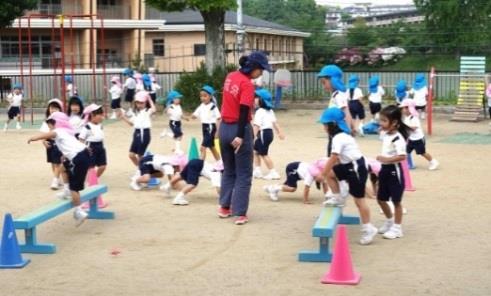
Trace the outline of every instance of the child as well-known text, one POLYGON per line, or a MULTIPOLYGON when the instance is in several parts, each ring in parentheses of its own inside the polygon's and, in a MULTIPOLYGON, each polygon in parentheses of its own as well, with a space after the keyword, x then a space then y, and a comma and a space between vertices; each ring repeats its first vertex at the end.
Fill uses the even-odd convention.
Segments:
POLYGON ((364 107, 361 101, 363 99, 363 95, 362 90, 358 87, 359 79, 357 75, 351 75, 349 79, 349 94, 348 105, 351 116, 354 122, 354 130, 362 136, 364 135, 363 128, 363 123, 365 116, 365 112, 364 107))
POLYGON ((377 196, 378 202, 384 213, 387 219, 383 225, 378 231, 387 239, 395 239, 403 236, 401 224, 402 221, 403 209, 401 202, 404 190, 404 177, 401 162, 406 160, 406 140, 410 132, 409 128, 403 123, 401 110, 397 106, 391 105, 386 107, 381 111, 380 118, 380 122, 382 133, 382 154, 375 159, 383 164, 382 165, 379 175, 378 189, 377 196), (386 202, 392 201, 394 205, 394 216, 390 208, 386 202))
POLYGON ((399 105, 400 105, 402 101, 409 98, 409 94, 407 90, 407 85, 405 80, 401 80, 396 84, 395 91, 395 96, 396 104, 399 105))
POLYGON ((374 121, 378 120, 380 110, 381 110, 383 96, 385 95, 385 91, 383 87, 379 85, 379 77, 377 76, 372 76, 369 80, 369 106, 370 112, 372 115, 372 120, 374 121))
MULTIPOLYGON (((181 170, 186 164, 187 160, 184 155, 179 155, 175 154, 171 156, 160 155, 158 154, 153 155, 149 154, 143 157, 140 161, 139 166, 139 174, 133 177, 130 186, 134 191, 139 191, 149 182, 151 178, 161 178, 167 176, 170 181, 176 170, 181 170)), ((161 190, 168 190, 165 184, 161 186, 161 190)))
POLYGON ((332 142, 330 148, 330 157, 324 169, 323 174, 327 178, 327 182, 331 191, 326 197, 328 198, 323 204, 327 206, 344 206, 345 202, 345 197, 340 192, 340 188, 339 181, 346 181, 349 186, 349 193, 353 196, 361 218, 362 224, 362 235, 360 240, 360 244, 365 245, 370 244, 377 233, 377 228, 370 223, 370 210, 366 202, 365 195, 365 189, 368 173, 364 158, 354 138, 350 135, 350 131, 345 121, 343 112, 338 108, 327 108, 321 116, 320 121, 324 126, 325 130, 329 133, 332 138, 332 142))
POLYGON ((203 138, 200 149, 201 158, 204 160, 206 159, 206 150, 209 149, 213 155, 216 161, 220 161, 220 156, 216 147, 215 146, 215 139, 217 130, 217 126, 221 117, 220 112, 217 105, 213 101, 213 97, 215 90, 210 86, 206 85, 201 88, 200 95, 201 104, 195 111, 192 115, 193 119, 199 118, 202 124, 202 132, 203 138))
POLYGON ((415 102, 416 108, 419 114, 420 118, 424 120, 426 116, 426 108, 428 92, 427 84, 425 76, 423 73, 417 73, 415 79, 412 89, 410 90, 410 94, 412 95, 415 102))
POLYGON ((20 121, 21 117, 20 118, 23 96, 22 89, 22 85, 17 83, 18 84, 15 84, 13 88, 13 92, 7 96, 7 101, 9 102, 8 113, 7 111, 8 117, 8 118, 4 126, 4 132, 8 131, 8 126, 11 120, 13 120, 15 117, 17 121, 16 125, 16 129, 19 130, 21 129, 20 121))
POLYGON ((136 86, 135 91, 137 92, 145 90, 144 84, 143 81, 143 77, 141 73, 137 72, 135 72, 133 76, 136 82, 136 86))
POLYGON ((74 131, 69 123, 69 119, 67 115, 61 112, 55 112, 51 114, 46 122, 49 127, 50 131, 32 137, 27 141, 29 142, 41 140, 54 140, 65 158, 66 158, 64 165, 68 174, 69 187, 70 193, 71 191, 72 202, 75 207, 74 214, 74 218, 79 226, 87 218, 88 214, 80 207, 80 196, 79 192, 84 189, 84 183, 89 167, 90 157, 89 152, 86 147, 75 138, 74 131))
POLYGON ((439 162, 426 152, 426 143, 423 130, 421 127, 421 123, 416 108, 416 104, 414 100, 410 99, 406 99, 401 103, 400 107, 404 116, 403 121, 411 130, 409 136, 406 151, 408 155, 412 153, 413 150, 415 150, 417 155, 422 155, 425 159, 429 161, 429 170, 435 170, 439 167, 439 162))
POLYGON ((162 137, 168 136, 173 138, 175 142, 175 147, 174 152, 178 154, 182 154, 183 152, 180 145, 182 140, 183 134, 181 127, 181 120, 183 117, 183 112, 180 103, 182 97, 182 94, 175 90, 171 90, 167 96, 166 108, 165 112, 169 115, 169 125, 171 132, 168 132, 166 128, 160 135, 162 137))
POLYGON ((109 91, 111 95, 111 104, 112 114, 110 118, 111 119, 115 119, 120 116, 121 108, 121 96, 123 92, 119 76, 113 76, 111 79, 111 83, 112 85, 109 91))
POLYGON ((70 75, 65 75, 64 80, 65 78, 66 86, 66 94, 68 98, 73 98, 71 97, 77 96, 78 98, 78 91, 73 82, 73 77, 70 75))
POLYGON ((311 164, 304 162, 295 162, 289 163, 286 167, 286 180, 283 185, 269 185, 264 187, 265 192, 267 193, 272 201, 278 201, 278 196, 279 192, 295 192, 297 189, 297 185, 298 181, 303 180, 304 185, 303 196, 303 204, 310 204, 309 198, 310 188, 315 181, 319 189, 321 183, 325 195, 328 187, 322 175, 323 170, 327 161, 327 157, 322 159, 318 160, 311 164))
POLYGON ((272 95, 267 89, 260 89, 255 91, 257 109, 254 116, 253 122, 254 134, 256 137, 254 144, 254 160, 255 168, 252 175, 256 178, 263 178, 267 180, 279 180, 280 176, 275 169, 272 161, 268 154, 270 145, 274 138, 273 127, 280 139, 283 140, 284 136, 278 124, 273 110, 272 95), (263 176, 261 169, 261 160, 263 160, 269 171, 268 175, 263 176))
MULTIPOLYGON (((129 119, 123 114, 122 119, 130 125, 134 127, 133 140, 130 147, 129 157, 133 164, 138 167, 140 158, 144 155, 151 140, 151 132, 150 130, 152 125, 151 120, 151 116, 156 110, 155 106, 150 98, 148 93, 144 91, 140 91, 135 95, 134 109, 133 111, 134 115, 129 119), (150 105, 150 108, 147 108, 147 101, 150 105)), ((135 175, 139 175, 138 171, 135 175)))
POLYGON ((172 205, 187 205, 190 203, 185 198, 187 194, 194 190, 199 183, 199 177, 202 176, 210 180, 213 187, 215 187, 218 195, 220 194, 221 176, 223 169, 223 164, 217 163, 213 166, 201 159, 194 159, 189 161, 182 171, 174 176, 169 183, 163 186, 163 190, 169 193, 171 188, 175 187, 182 179, 185 183, 185 185, 181 187, 180 191, 172 201, 172 205))
POLYGON ((78 97, 74 96, 70 98, 68 105, 67 114, 69 117, 69 121, 72 127, 75 131, 75 136, 77 139, 85 123, 84 122, 82 118, 83 113, 84 109, 82 101, 81 101, 78 97))
POLYGON ((104 147, 104 134, 102 122, 104 121, 104 111, 101 105, 92 104, 85 108, 84 112, 85 124, 79 136, 80 141, 88 147, 91 155, 91 160, 90 167, 97 167, 97 176, 99 179, 106 169, 107 161, 106 150, 104 147))
POLYGON ((162 87, 158 84, 154 75, 150 75, 152 83, 151 85, 151 89, 150 94, 151 98, 155 104, 157 97, 157 91, 159 91, 162 87))
POLYGON ((135 88, 136 90, 136 81, 133 77, 133 70, 132 70, 128 68, 123 71, 123 76, 127 77, 123 86, 123 90, 127 91, 126 92, 125 97, 125 101, 128 106, 128 112, 127 116, 131 116, 132 115, 131 106, 134 99, 134 97, 136 93, 135 88))
POLYGON ((489 83, 486 89, 486 93, 488 109, 490 120, 491 118, 491 83, 489 83))

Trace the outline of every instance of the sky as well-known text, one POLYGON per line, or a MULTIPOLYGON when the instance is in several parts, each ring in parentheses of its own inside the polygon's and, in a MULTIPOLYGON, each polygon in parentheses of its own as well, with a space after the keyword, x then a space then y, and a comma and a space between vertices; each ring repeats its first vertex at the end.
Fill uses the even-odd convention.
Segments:
POLYGON ((347 6, 352 5, 356 3, 365 3, 369 2, 373 5, 377 5, 398 4, 413 4, 413 0, 360 0, 317 0, 315 1, 319 4, 326 5, 326 4, 334 6, 347 6))

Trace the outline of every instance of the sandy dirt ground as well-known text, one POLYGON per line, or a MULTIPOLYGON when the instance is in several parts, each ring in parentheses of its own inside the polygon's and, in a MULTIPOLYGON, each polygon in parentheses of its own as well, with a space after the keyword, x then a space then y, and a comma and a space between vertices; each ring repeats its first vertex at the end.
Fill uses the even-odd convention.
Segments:
MULTIPOLYGON (((350 246, 355 269, 362 274, 362 282, 356 287, 321 285, 320 279, 330 266, 325 263, 299 263, 296 254, 303 249, 316 249, 319 240, 311 237, 311 230, 324 198, 317 189, 312 192, 312 205, 302 205, 300 193, 282 195, 279 202, 271 202, 261 189, 268 181, 254 181, 249 213, 250 223, 244 226, 235 226, 230 219, 221 220, 216 217, 217 197, 209 182, 203 179, 198 189, 189 196, 190 205, 186 207, 171 206, 171 198, 158 191, 133 192, 128 188, 129 176, 135 171, 127 157, 132 130, 122 122, 110 123, 105 127, 109 166, 101 182, 108 185, 110 192, 104 196, 110 204, 109 209, 116 213, 116 220, 106 221, 92 220, 75 229, 71 212, 44 223, 38 229, 39 242, 55 243, 58 249, 55 255, 23 255, 33 260, 25 269, 0 271, 0 295, 328 295, 491 295, 491 200, 488 187, 491 145, 443 144, 440 140, 459 132, 473 132, 488 133, 488 123, 454 123, 442 116, 436 120, 434 136, 428 139, 428 150, 442 163, 439 171, 429 172, 423 158, 416 158, 417 169, 411 172, 417 191, 405 194, 404 203, 408 211, 403 223, 405 237, 394 241, 385 240, 379 236, 370 247, 358 245, 360 226, 348 226, 350 246), (121 251, 119 255, 110 255, 113 249, 121 251)), ((2 161, 0 165, 0 215, 10 211, 16 218, 54 200, 54 192, 48 188, 51 178, 41 143, 26 144, 28 137, 34 134, 34 129, 0 133, 2 161)), ((295 160, 311 161, 325 154, 326 137, 321 126, 315 123, 321 111, 291 110, 277 114, 287 136, 286 141, 275 140, 272 146, 272 157, 284 177, 284 165, 295 160)), ((150 149, 155 153, 170 153, 172 141, 159 139, 158 135, 167 121, 160 115, 154 122, 153 137, 150 149)), ((375 157, 381 148, 380 142, 374 136, 357 139, 366 156, 375 157)), ((200 138, 200 127, 198 122, 184 122, 185 146, 193 135, 200 138)), ((373 222, 379 226, 384 221, 374 200, 370 200, 373 222)), ((357 213, 352 200, 344 212, 357 213)))

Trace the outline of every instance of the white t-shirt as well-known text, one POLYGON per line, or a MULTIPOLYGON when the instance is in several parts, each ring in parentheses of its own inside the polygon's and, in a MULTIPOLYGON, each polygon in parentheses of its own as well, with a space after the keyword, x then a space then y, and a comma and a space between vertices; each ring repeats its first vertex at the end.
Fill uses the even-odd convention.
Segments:
POLYGON ((45 121, 43 121, 40 127, 39 131, 45 133, 49 132, 50 130, 50 129, 48 125, 45 121))
POLYGON ((412 129, 409 136, 409 140, 414 141, 416 141, 424 138, 424 133, 421 127, 421 123, 419 118, 417 117, 419 116, 412 116, 412 115, 404 117, 403 122, 412 129))
POLYGON ((329 107, 337 107, 341 109, 345 107, 347 107, 348 103, 349 92, 334 91, 332 95, 329 103, 329 107))
POLYGON ((402 155, 406 155, 406 142, 403 136, 398 132, 391 134, 387 134, 386 132, 382 132, 381 134, 382 142, 383 140, 382 147, 382 156, 389 157, 397 156, 402 155))
POLYGON ((217 120, 221 118, 221 116, 220 112, 217 106, 213 103, 211 102, 207 104, 201 103, 199 107, 194 111, 193 116, 194 116, 200 119, 201 123, 206 124, 212 124, 217 122, 217 120))
POLYGON ((255 113, 253 121, 253 124, 259 127, 261 129, 259 130, 271 129, 273 128, 273 124, 277 121, 274 111, 272 109, 268 110, 267 110, 263 108, 259 108, 255 113))
POLYGON ((78 115, 76 115, 72 114, 69 118, 69 122, 71 126, 72 126, 76 133, 80 133, 82 131, 84 124, 84 122, 82 118, 78 115))
POLYGON ((180 105, 172 104, 167 108, 167 114, 169 115, 169 119, 172 121, 181 121, 181 120, 183 113, 182 108, 180 105))
POLYGON ((104 133, 102 124, 94 124, 90 122, 88 122, 82 129, 79 136, 79 139, 85 140, 87 142, 102 142, 104 139, 104 133))
POLYGON ((409 93, 410 92, 406 91, 404 97, 402 98, 398 98, 397 95, 397 91, 394 92, 395 94, 396 103, 397 102, 399 103, 406 99, 409 99, 409 93))
POLYGON ((350 94, 350 90, 348 90, 348 99, 349 101, 354 100, 361 100, 363 97, 363 93, 361 89, 359 88, 355 88, 353 92, 353 96, 351 99, 350 94))
POLYGON ((23 94, 21 93, 18 94, 12 93, 7 96, 7 100, 9 101, 10 105, 10 107, 20 107, 22 103, 23 98, 23 94))
POLYGON ((363 156, 355 140, 352 136, 345 133, 338 133, 333 137, 332 142, 332 148, 331 153, 338 154, 341 164, 346 164, 351 163, 358 160, 363 156))
POLYGON ((120 99, 123 91, 121 87, 116 84, 113 84, 109 91, 111 95, 111 98, 112 100, 116 99, 120 99))
POLYGON ((201 172, 201 175, 211 181, 213 187, 221 187, 221 172, 214 171, 214 167, 210 163, 204 162, 203 168, 201 172))
POLYGON ((414 100, 416 104, 416 106, 426 106, 427 102, 428 89, 426 86, 418 90, 412 89, 410 90, 410 94, 412 95, 414 100))
POLYGON ((382 98, 385 94, 385 91, 382 86, 379 85, 376 93, 369 93, 369 97, 368 98, 370 102, 375 103, 380 103, 382 102, 382 98))
POLYGON ((137 81, 136 84, 136 92, 142 91, 146 90, 145 89, 144 85, 142 81, 137 81))
POLYGON ((72 97, 76 95, 77 94, 77 90, 75 86, 71 83, 70 83, 66 85, 66 90, 68 94, 69 97, 72 97))
POLYGON ((86 148, 86 146, 75 138, 76 137, 61 129, 55 129, 54 132, 56 133, 55 142, 58 148, 65 157, 72 161, 75 156, 86 148))
POLYGON ((130 120, 132 122, 135 129, 145 129, 150 128, 152 127, 151 120, 151 116, 153 112, 151 109, 144 109, 142 110, 136 111, 135 114, 130 120))
POLYGON ((310 187, 314 181, 314 177, 310 174, 309 170, 310 164, 304 162, 300 162, 298 167, 297 169, 297 173, 299 177, 303 180, 305 186, 306 186, 310 187))
POLYGON ((156 93, 159 89, 160 91, 161 87, 158 83, 154 82, 152 82, 151 89, 150 93, 156 93))
POLYGON ((124 86, 125 88, 130 89, 135 89, 136 87, 136 80, 134 78, 130 77, 128 77, 125 81, 124 86))
POLYGON ((155 154, 151 163, 154 169, 163 172, 164 175, 173 175, 174 173, 174 169, 172 165, 170 163, 170 158, 166 156, 162 155, 155 154))

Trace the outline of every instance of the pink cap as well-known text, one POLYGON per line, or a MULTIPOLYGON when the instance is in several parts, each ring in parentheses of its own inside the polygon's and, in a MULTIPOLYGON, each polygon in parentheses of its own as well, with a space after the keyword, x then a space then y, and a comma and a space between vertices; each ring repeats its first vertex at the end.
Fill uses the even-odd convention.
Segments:
POLYGON ((150 98, 148 92, 144 91, 139 91, 135 96, 135 101, 140 102, 147 102, 150 98))
POLYGON ((65 113, 61 112, 54 112, 47 118, 50 119, 55 120, 55 128, 58 129, 62 129, 69 133, 69 134, 74 135, 75 131, 69 122, 69 118, 65 113))
POLYGON ((103 105, 98 105, 93 103, 91 104, 85 108, 84 109, 83 113, 84 115, 88 115, 93 112, 103 107, 101 106, 103 105))
POLYGON ((327 163, 328 158, 322 158, 316 161, 310 165, 308 169, 311 176, 316 177, 321 174, 325 167, 327 163))
POLYGON ((170 159, 169 162, 170 162, 172 166, 179 166, 180 170, 182 171, 187 164, 188 161, 186 156, 183 154, 173 154, 170 159))
POLYGON ((404 99, 401 103, 399 107, 402 108, 407 107, 411 115, 416 116, 418 115, 418 113, 416 109, 416 104, 414 100, 412 99, 404 99))
POLYGON ((366 160, 368 168, 372 172, 376 175, 378 175, 381 169, 381 163, 375 159, 367 158, 366 160))
POLYGON ((57 98, 52 98, 54 99, 49 100, 47 104, 48 105, 54 102, 55 103, 57 103, 60 107, 62 112, 63 110, 63 102, 57 98))

